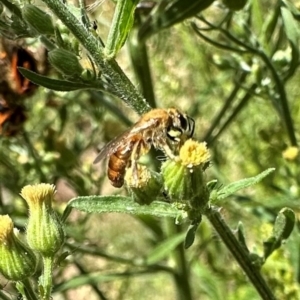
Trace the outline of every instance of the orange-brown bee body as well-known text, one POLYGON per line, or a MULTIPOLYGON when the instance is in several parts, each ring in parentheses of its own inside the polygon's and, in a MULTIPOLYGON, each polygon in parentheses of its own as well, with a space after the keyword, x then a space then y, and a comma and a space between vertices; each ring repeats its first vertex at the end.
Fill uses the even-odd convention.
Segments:
POLYGON ((112 185, 116 187, 122 187, 124 183, 124 178, 127 168, 132 167, 134 178, 138 178, 137 174, 137 160, 143 155, 149 152, 151 146, 161 150, 169 157, 175 158, 174 147, 179 146, 188 138, 192 136, 194 131, 194 121, 186 115, 173 108, 168 109, 154 109, 145 114, 127 131, 107 144, 100 152, 93 163, 96 163, 105 157, 109 157, 108 168, 107 174, 112 185))

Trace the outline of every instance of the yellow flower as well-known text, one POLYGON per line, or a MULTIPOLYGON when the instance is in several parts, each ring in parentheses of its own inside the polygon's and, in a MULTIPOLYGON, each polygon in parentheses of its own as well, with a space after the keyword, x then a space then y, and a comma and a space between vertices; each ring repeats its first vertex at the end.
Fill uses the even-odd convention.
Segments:
POLYGON ((18 239, 14 232, 13 223, 11 219, 8 215, 0 215, 0 271, 7 279, 15 281, 20 281, 25 279, 30 276, 35 272, 36 266, 36 258, 33 252, 18 239))
POLYGON ((192 168, 196 166, 202 165, 203 166, 207 164, 209 162, 210 158, 210 154, 206 146, 205 142, 200 143, 191 139, 188 139, 181 148, 179 154, 180 159, 182 165, 188 168, 192 168))
POLYGON ((162 174, 164 182, 164 187, 169 196, 172 201, 188 201, 190 207, 197 209, 205 208, 209 199, 209 191, 208 191, 203 173, 209 163, 210 155, 205 143, 200 143, 191 139, 189 139, 184 143, 179 152, 179 159, 171 160, 167 160, 162 166, 162 174))
POLYGON ((296 159, 299 153, 299 148, 294 146, 290 146, 292 147, 288 147, 286 150, 285 149, 282 153, 283 158, 287 160, 290 160, 291 161, 296 159))
POLYGON ((54 185, 46 184, 41 184, 24 186, 21 192, 21 196, 25 199, 28 205, 30 213, 27 228, 27 241, 30 247, 44 256, 53 256, 61 247, 64 241, 64 231, 62 223, 52 208, 52 203, 56 191, 54 185))

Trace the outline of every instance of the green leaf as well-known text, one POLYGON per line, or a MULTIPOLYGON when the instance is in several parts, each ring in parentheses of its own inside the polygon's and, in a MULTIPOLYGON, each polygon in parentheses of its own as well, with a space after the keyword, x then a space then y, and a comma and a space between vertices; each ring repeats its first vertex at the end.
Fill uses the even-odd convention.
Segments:
POLYGON ((249 254, 249 250, 246 243, 246 240, 244 232, 244 227, 242 222, 240 221, 239 221, 237 229, 237 236, 238 240, 240 243, 249 254))
POLYGON ((287 0, 282 0, 281 2, 284 4, 293 15, 295 19, 300 20, 300 11, 291 1, 287 0))
POLYGON ((133 25, 135 8, 139 1, 137 0, 118 0, 117 3, 112 23, 108 37, 107 42, 105 49, 105 55, 111 59, 115 57, 124 44, 129 33, 133 25))
POLYGON ((113 212, 133 214, 138 215, 142 214, 152 215, 160 217, 171 217, 176 218, 181 212, 174 207, 167 203, 163 202, 155 201, 148 205, 140 205, 132 200, 130 197, 117 195, 115 196, 92 196, 78 197, 73 199, 69 201, 67 208, 71 207, 83 211, 91 213, 98 213, 113 212))
POLYGON ((210 6, 215 0, 175 0, 173 1, 161 1, 158 5, 153 14, 147 20, 142 26, 139 31, 139 37, 144 39, 153 34, 161 30, 169 27, 186 19, 196 15, 202 11, 210 6))
POLYGON ((262 30, 264 21, 265 19, 263 15, 263 8, 262 10, 263 5, 260 0, 253 0, 252 3, 251 7, 252 9, 252 18, 253 28, 255 31, 257 35, 259 35, 263 34, 262 30))
POLYGON ((295 214, 293 210, 289 208, 283 208, 278 214, 274 225, 273 234, 277 240, 281 240, 279 241, 285 240, 288 238, 293 230, 295 223, 295 214))
POLYGON ((240 180, 232 183, 224 187, 217 192, 217 200, 220 200, 226 198, 240 190, 256 184, 259 182, 268 175, 276 169, 274 168, 270 168, 256 176, 240 180))
POLYGON ((264 257, 265 259, 270 255, 277 249, 280 247, 284 240, 285 240, 289 237, 293 230, 295 223, 295 215, 293 211, 289 208, 283 208, 278 214, 276 218, 275 223, 273 228, 273 232, 272 236, 267 239, 263 244, 264 248, 264 257))
POLYGON ((292 13, 287 8, 283 7, 281 7, 281 12, 284 26, 285 32, 290 43, 292 51, 292 58, 290 64, 290 72, 293 73, 295 72, 298 66, 299 60, 299 46, 298 48, 299 40, 299 31, 298 26, 294 18, 292 13))
POLYGON ((278 245, 276 248, 276 243, 277 241, 275 237, 273 236, 272 236, 267 239, 267 240, 263 242, 264 256, 265 261, 269 255, 270 256, 275 249, 279 247, 278 245))
POLYGON ((12 3, 12 1, 5 0, 1 0, 1 3, 5 6, 14 14, 20 19, 22 20, 23 18, 22 19, 22 14, 20 8, 16 5, 12 3))
POLYGON ((133 273, 135 272, 129 273, 129 272, 110 274, 103 274, 103 272, 94 272, 96 273, 91 273, 84 275, 75 276, 68 280, 57 285, 53 288, 53 292, 61 292, 77 288, 84 285, 89 285, 96 284, 96 285, 102 282, 109 282, 118 280, 123 278, 127 278, 134 275, 139 275, 139 273, 133 273))
POLYGON ((197 223, 193 224, 190 225, 186 234, 184 245, 184 248, 187 249, 193 245, 195 238, 196 233, 199 226, 200 222, 195 222, 197 223))
POLYGON ((25 68, 19 67, 18 68, 19 72, 26 78, 28 79, 37 85, 39 85, 52 90, 61 91, 72 91, 80 89, 84 89, 93 88, 95 87, 93 85, 79 82, 75 82, 60 80, 50 78, 39 74, 25 68))
POLYGON ((165 240, 161 243, 155 248, 152 251, 146 258, 146 263, 149 265, 154 264, 160 261, 169 256, 172 251, 180 244, 184 241, 185 233, 181 233, 176 235, 175 235, 165 240))

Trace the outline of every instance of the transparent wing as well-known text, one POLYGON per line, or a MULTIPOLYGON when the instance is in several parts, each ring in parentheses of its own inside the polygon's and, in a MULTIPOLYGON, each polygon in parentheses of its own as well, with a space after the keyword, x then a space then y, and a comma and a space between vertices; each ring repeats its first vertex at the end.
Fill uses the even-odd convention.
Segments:
POLYGON ((132 137, 134 137, 139 134, 143 134, 146 130, 152 127, 157 124, 158 120, 155 118, 153 118, 144 123, 141 119, 130 128, 122 134, 118 136, 112 140, 101 149, 100 152, 96 158, 95 157, 94 164, 96 164, 97 163, 106 157, 109 156, 117 151, 120 146, 124 147, 124 146, 130 142, 132 137))
POLYGON ((120 145, 124 145, 125 141, 130 137, 131 131, 131 127, 130 129, 126 131, 120 135, 116 137, 109 142, 101 149, 99 153, 95 159, 93 163, 95 164, 99 162, 106 157, 109 156, 115 152, 116 152, 120 145))

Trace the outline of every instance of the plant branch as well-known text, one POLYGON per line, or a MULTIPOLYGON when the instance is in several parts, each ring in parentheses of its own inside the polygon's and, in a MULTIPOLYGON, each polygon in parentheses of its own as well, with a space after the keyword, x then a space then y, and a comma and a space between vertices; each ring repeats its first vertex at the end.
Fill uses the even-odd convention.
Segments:
POLYGON ((206 210, 205 214, 227 247, 246 274, 260 295, 264 300, 274 300, 276 299, 272 292, 266 283, 260 272, 258 267, 254 265, 250 258, 248 254, 233 234, 231 230, 227 225, 223 219, 219 211, 218 207, 210 207, 206 210))
POLYGON ((39 285, 42 286, 43 290, 42 300, 49 300, 53 298, 51 298, 52 284, 52 276, 53 262, 53 257, 43 257, 43 272, 40 278, 40 280, 39 285))
POLYGON ((103 52, 104 49, 100 40, 87 30, 81 22, 71 13, 66 5, 61 0, 42 0, 69 29, 78 40, 89 53, 92 58, 105 77, 111 82, 115 90, 116 95, 122 99, 127 104, 140 114, 142 114, 150 110, 150 106, 136 89, 131 82, 118 65, 116 61, 105 59, 103 52))
MULTIPOLYGON (((176 288, 178 293, 178 300, 192 300, 192 296, 190 283, 189 268, 187 263, 186 254, 182 242, 174 249, 173 253, 173 257, 176 265, 174 269, 175 270, 174 279, 176 284, 176 288)), ((167 220, 168 224, 168 230, 170 235, 178 234, 178 233, 182 232, 182 227, 175 224, 173 220, 167 220)))

